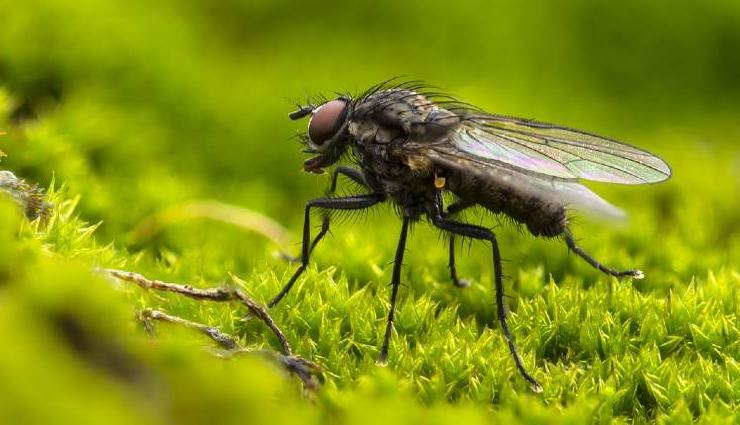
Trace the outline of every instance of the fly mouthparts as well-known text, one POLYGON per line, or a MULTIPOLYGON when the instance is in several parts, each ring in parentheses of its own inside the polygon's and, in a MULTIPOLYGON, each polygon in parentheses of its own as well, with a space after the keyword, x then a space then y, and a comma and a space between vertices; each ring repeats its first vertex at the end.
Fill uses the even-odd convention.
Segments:
POLYGON ((324 164, 326 159, 323 155, 319 155, 308 159, 304 161, 304 171, 309 172, 316 174, 322 174, 324 171, 324 167, 328 164, 324 164))

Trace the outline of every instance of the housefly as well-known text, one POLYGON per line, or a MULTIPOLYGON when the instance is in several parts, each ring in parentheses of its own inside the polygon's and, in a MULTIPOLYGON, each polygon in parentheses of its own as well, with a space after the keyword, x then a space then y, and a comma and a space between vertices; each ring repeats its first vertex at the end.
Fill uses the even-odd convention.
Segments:
POLYGON ((329 216, 325 214, 320 232, 310 240, 310 210, 362 210, 387 201, 393 202, 403 221, 392 274, 390 309, 379 357, 380 363, 387 360, 405 246, 410 224, 424 217, 448 236, 450 270, 453 284, 464 285, 455 272, 455 237, 469 238, 489 242, 492 252, 497 316, 518 372, 537 390, 540 386, 523 365, 507 323, 501 256, 495 234, 488 228, 464 222, 455 216, 463 210, 478 206, 496 214, 504 214, 525 227, 533 235, 548 238, 561 238, 570 250, 599 270, 611 276, 643 278, 640 270, 615 270, 600 263, 577 245, 569 227, 568 213, 570 209, 580 209, 607 216, 620 216, 621 212, 580 183, 578 179, 625 184, 643 184, 659 182, 670 178, 671 170, 663 160, 645 151, 614 140, 571 128, 526 119, 490 114, 416 82, 395 83, 388 81, 374 86, 358 96, 343 95, 304 106, 289 115, 294 120, 310 116, 307 133, 300 136, 312 157, 304 162, 304 171, 319 173, 345 159, 355 166, 339 165, 333 168, 329 195, 308 201, 305 211, 300 265, 282 290, 268 305, 274 306, 286 295, 307 266, 312 250, 329 229, 329 216), (343 197, 333 196, 339 174, 344 175, 364 187, 365 193, 343 197))

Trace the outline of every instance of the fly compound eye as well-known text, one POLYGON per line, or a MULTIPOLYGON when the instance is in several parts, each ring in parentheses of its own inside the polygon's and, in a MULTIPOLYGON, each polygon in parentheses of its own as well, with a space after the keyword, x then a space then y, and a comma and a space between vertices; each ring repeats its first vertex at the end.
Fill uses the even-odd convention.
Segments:
POLYGON ((347 107, 347 102, 341 99, 337 99, 325 103, 317 108, 313 113, 308 126, 308 133, 310 141, 316 148, 321 148, 324 143, 335 136, 341 125, 340 119, 347 107))

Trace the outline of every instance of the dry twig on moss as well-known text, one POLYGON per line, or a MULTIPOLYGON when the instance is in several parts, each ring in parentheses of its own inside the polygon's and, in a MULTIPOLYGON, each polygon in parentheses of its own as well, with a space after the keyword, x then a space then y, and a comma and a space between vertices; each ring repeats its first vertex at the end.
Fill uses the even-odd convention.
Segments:
POLYGON ((298 376, 307 389, 315 389, 319 385, 316 375, 321 372, 322 368, 316 364, 301 357, 283 354, 269 350, 256 350, 240 346, 236 337, 223 332, 217 328, 188 320, 183 318, 171 315, 158 310, 144 309, 139 312, 138 317, 145 325, 149 333, 153 332, 152 320, 156 320, 179 325, 195 330, 210 338, 224 350, 216 354, 222 357, 231 357, 243 354, 259 354, 267 357, 281 366, 290 373, 298 376))
POLYGON ((148 309, 144 309, 139 312, 138 317, 144 324, 149 333, 153 333, 153 327, 150 321, 157 320, 180 325, 190 329, 193 329, 210 338, 222 348, 229 350, 233 350, 239 348, 239 346, 237 338, 223 332, 217 328, 185 319, 177 316, 170 315, 159 310, 148 309))
POLYGON ((248 308, 251 313, 267 325, 272 331, 280 342, 283 354, 287 356, 292 356, 292 350, 285 336, 276 324, 265 308, 254 301, 242 291, 236 288, 226 288, 222 287, 206 288, 196 288, 190 285, 166 282, 157 280, 149 279, 140 274, 127 271, 112 269, 101 269, 96 270, 116 278, 134 283, 143 288, 171 292, 199 300, 207 300, 219 302, 230 301, 239 301, 248 308))
MULTIPOLYGON (((18 204, 22 207, 26 216, 30 221, 39 218, 43 221, 48 219, 51 214, 52 206, 44 200, 44 193, 42 189, 37 186, 17 177, 11 171, 0 170, 0 193, 6 193, 18 204)), ((4 155, 0 151, 0 158, 4 155)))

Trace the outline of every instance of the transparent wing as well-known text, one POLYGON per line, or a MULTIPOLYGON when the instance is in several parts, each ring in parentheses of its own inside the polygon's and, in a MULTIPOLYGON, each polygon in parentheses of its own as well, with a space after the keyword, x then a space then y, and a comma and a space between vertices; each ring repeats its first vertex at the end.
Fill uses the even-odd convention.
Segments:
POLYGON ((671 176, 670 167, 662 160, 648 152, 621 143, 617 141, 581 131, 560 126, 515 118, 492 115, 476 115, 467 119, 448 141, 460 150, 481 159, 494 160, 518 168, 565 179, 581 178, 589 180, 626 184, 636 184, 653 183, 665 180, 671 176))
POLYGON ((560 178, 537 173, 528 172, 496 161, 484 160, 457 150, 453 145, 438 143, 419 148, 419 152, 438 166, 445 169, 452 169, 471 177, 479 178, 515 192, 558 204, 568 208, 581 211, 605 218, 617 219, 626 216, 623 212, 609 203, 576 180, 560 178))

